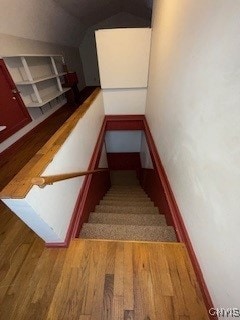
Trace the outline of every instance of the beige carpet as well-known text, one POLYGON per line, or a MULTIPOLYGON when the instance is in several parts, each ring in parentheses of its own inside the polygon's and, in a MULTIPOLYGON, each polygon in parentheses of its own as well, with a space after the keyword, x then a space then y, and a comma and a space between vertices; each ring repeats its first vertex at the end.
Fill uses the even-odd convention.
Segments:
POLYGON ((158 209, 144 191, 141 187, 134 171, 113 171, 111 174, 112 187, 107 193, 101 201, 99 205, 96 206, 95 211, 90 214, 89 221, 83 225, 79 238, 92 239, 124 240, 141 241, 150 241, 175 242, 177 241, 175 232, 173 226, 167 226, 164 214, 160 214, 158 209))

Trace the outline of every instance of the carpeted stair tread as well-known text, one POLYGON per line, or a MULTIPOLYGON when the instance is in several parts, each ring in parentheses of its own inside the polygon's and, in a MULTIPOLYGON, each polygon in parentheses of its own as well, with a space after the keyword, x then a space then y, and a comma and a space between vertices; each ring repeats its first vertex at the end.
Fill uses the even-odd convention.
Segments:
POLYGON ((118 190, 131 190, 129 189, 136 190, 141 190, 143 191, 142 187, 139 185, 130 186, 128 185, 124 186, 120 185, 112 185, 110 189, 111 191, 111 189, 118 190))
POLYGON ((109 194, 130 194, 128 193, 135 194, 133 193, 143 195, 147 194, 141 189, 139 190, 128 189, 130 190, 118 190, 110 189, 107 193, 107 194, 111 193, 109 194))
POLYGON ((126 195, 130 196, 128 195, 135 196, 144 196, 147 194, 141 191, 125 191, 121 192, 115 191, 109 191, 108 190, 107 195, 117 195, 122 196, 126 195))
POLYGON ((112 184, 111 188, 122 189, 137 189, 141 188, 140 183, 139 185, 139 181, 138 184, 134 185, 126 185, 116 184, 112 184))
POLYGON ((142 226, 146 225, 150 226, 159 225, 166 226, 166 220, 164 215, 148 214, 132 214, 110 213, 98 213, 92 212, 90 215, 89 219, 89 223, 104 224, 130 225, 135 225, 142 226))
POLYGON ((115 197, 113 196, 117 197, 115 196, 120 197, 140 197, 138 198, 142 197, 145 198, 147 197, 146 194, 142 194, 138 193, 139 194, 128 192, 130 193, 109 193, 105 194, 108 196, 112 196, 115 197))
POLYGON ((148 201, 144 201, 140 202, 141 201, 130 199, 132 200, 122 200, 121 202, 114 200, 107 200, 105 199, 100 201, 100 205, 116 206, 120 206, 118 205, 121 204, 121 206, 128 206, 132 207, 133 206, 150 207, 154 207, 154 203, 149 199, 148 201))
POLYGON ((90 214, 88 223, 84 223, 81 231, 79 237, 89 239, 123 240, 132 241, 150 241, 163 242, 168 241, 173 242, 177 242, 175 231, 173 227, 167 225, 165 216, 163 214, 159 214, 159 210, 154 204, 145 192, 140 185, 136 175, 136 171, 110 171, 112 187, 108 191, 100 202, 100 204, 95 207, 95 211, 90 214))
POLYGON ((107 196, 103 197, 103 200, 116 201, 133 201, 146 202, 151 201, 151 199, 147 197, 118 197, 107 196))
POLYGON ((134 198, 126 197, 128 198, 116 197, 104 197, 103 200, 106 201, 113 201, 118 205, 124 202, 129 202, 131 201, 139 203, 139 205, 140 207, 142 203, 149 203, 147 202, 152 201, 148 198, 134 198))
POLYGON ((117 192, 115 191, 122 192, 135 191, 139 191, 144 192, 144 190, 140 187, 129 188, 125 188, 114 186, 116 187, 112 187, 108 190, 110 191, 114 191, 117 192))
POLYGON ((140 191, 144 192, 144 190, 140 187, 142 186, 131 186, 133 187, 126 186, 122 187, 124 186, 113 186, 108 190, 119 191, 130 191, 128 190, 136 191, 140 191))
POLYGON ((101 205, 97 205, 95 208, 95 212, 117 213, 127 213, 142 214, 140 213, 149 214, 147 213, 154 214, 159 214, 158 208, 154 207, 145 207, 137 206, 133 207, 125 206, 118 205, 120 206, 101 205))
POLYGON ((142 241, 154 241, 173 242, 177 241, 173 227, 167 226, 141 226, 123 225, 119 225, 99 224, 85 223, 83 226, 79 237, 87 239, 100 239, 119 240, 142 241))
POLYGON ((107 194, 103 197, 104 201, 105 199, 122 200, 120 201, 128 200, 126 201, 133 199, 131 200, 147 201, 151 199, 146 195, 126 195, 128 194, 121 195, 117 194, 115 195, 107 194))
POLYGON ((142 190, 137 191, 135 190, 136 191, 132 190, 123 190, 119 191, 115 190, 110 190, 106 193, 108 194, 117 195, 125 195, 123 194, 130 195, 134 195, 139 196, 143 195, 143 196, 147 194, 142 190))
POLYGON ((130 191, 128 190, 136 191, 140 191, 144 192, 144 190, 139 186, 129 187, 116 186, 112 187, 108 190, 111 191, 130 191))

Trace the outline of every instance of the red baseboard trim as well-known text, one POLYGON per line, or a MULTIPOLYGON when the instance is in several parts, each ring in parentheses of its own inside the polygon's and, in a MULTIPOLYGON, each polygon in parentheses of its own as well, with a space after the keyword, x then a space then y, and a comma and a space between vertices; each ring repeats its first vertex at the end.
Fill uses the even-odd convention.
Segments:
POLYGON ((68 248, 71 239, 68 240, 70 241, 66 241, 58 243, 45 243, 45 247, 48 248, 68 248))
MULTIPOLYGON (((149 149, 155 169, 159 177, 162 184, 173 223, 173 225, 176 231, 177 235, 179 241, 185 243, 191 261, 199 284, 203 297, 207 310, 214 308, 213 303, 211 298, 206 284, 199 264, 192 245, 187 231, 184 223, 182 217, 172 190, 164 168, 161 161, 151 133, 146 119, 144 119, 144 129, 149 149)), ((217 319, 217 317, 208 315, 210 319, 217 319)))
POLYGON ((174 224, 172 218, 172 217, 165 194, 161 181, 155 169, 150 169, 142 168, 140 172, 141 172, 140 177, 140 183, 142 187, 154 203, 155 206, 158 207, 160 213, 162 213, 165 215, 166 221, 168 225, 173 226, 174 224))

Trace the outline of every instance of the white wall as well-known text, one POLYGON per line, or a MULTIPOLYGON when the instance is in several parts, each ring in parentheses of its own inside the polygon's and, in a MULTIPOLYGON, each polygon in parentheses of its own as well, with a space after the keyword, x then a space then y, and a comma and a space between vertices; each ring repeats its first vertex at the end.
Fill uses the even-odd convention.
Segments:
POLYGON ((142 168, 151 169, 153 169, 153 165, 149 149, 145 134, 142 130, 141 139, 140 156, 142 168))
MULTIPOLYGON (((36 186, 32 188, 25 198, 20 200, 14 199, 3 200, 16 214, 46 242, 63 242, 65 238, 77 198, 84 179, 84 177, 79 177, 50 185, 42 189, 36 186)), ((102 93, 100 93, 90 108, 74 129, 66 141, 42 175, 49 175, 73 172, 84 170, 88 168, 93 151, 101 128, 104 117, 104 113, 102 93)))
POLYGON ((145 134, 144 132, 139 130, 133 131, 129 131, 107 131, 105 137, 106 151, 110 153, 117 153, 136 152, 140 153, 140 156, 142 168, 153 169, 153 165, 145 134))
MULTIPOLYGON (((26 53, 47 54, 52 53, 63 54, 64 57, 69 70, 76 71, 78 75, 79 81, 79 88, 81 89, 85 86, 85 82, 83 76, 83 71, 81 59, 78 48, 60 45, 39 41, 31 40, 23 38, 8 35, 0 33, 0 56, 13 55, 21 53, 26 53)), ((0 144, 0 152, 4 151, 7 148, 15 142, 41 122, 44 120, 65 103, 67 103, 65 99, 57 103, 52 102, 52 108, 48 105, 43 107, 44 114, 41 113, 40 109, 34 110, 34 114, 33 121, 13 135, 0 144)))
POLYGON ((106 147, 105 142, 103 145, 101 154, 98 167, 101 168, 108 168, 108 164, 107 157, 106 147))
POLYGON ((97 56, 95 36, 95 30, 104 29, 116 28, 145 27, 149 27, 149 21, 142 19, 131 14, 122 12, 111 17, 89 28, 86 32, 82 41, 80 45, 80 51, 83 63, 85 79, 87 85, 92 86, 100 85, 100 80, 99 76, 97 56))
POLYGON ((135 131, 107 131, 105 137, 106 151, 109 153, 117 153, 136 152, 140 152, 141 147, 142 131, 137 130, 135 131))
POLYGON ((2 33, 24 38, 68 45, 73 46, 79 46, 84 32, 84 28, 81 24, 79 20, 66 12, 52 0, 46 0, 42 1, 34 0, 11 0, 10 2, 7 0, 1 0, 0 21, 0 33, 2 33))
POLYGON ((95 32, 96 38, 97 52, 101 86, 103 89, 120 88, 143 88, 147 87, 148 77, 149 56, 150 50, 151 32, 151 28, 126 28, 122 29, 111 29, 99 30, 95 32))
POLYGON ((239 281, 240 259, 239 253, 240 241, 239 231, 240 223, 239 209, 240 205, 240 128, 239 124, 240 114, 240 79, 239 75, 240 61, 239 57, 240 47, 240 2, 233 0, 204 0, 200 1, 182 0, 154 0, 153 27, 148 96, 146 114, 149 125, 172 187, 208 287, 216 307, 239 307, 239 281))
POLYGON ((148 74, 150 49, 151 29, 147 28, 126 28, 124 29, 109 29, 96 31, 97 53, 98 55, 101 84, 103 91, 105 114, 109 115, 138 114, 145 114, 148 74))
POLYGON ((145 114, 146 100, 147 92, 147 88, 137 88, 133 89, 107 89, 103 90, 104 106, 106 116, 107 115, 116 115, 133 114, 131 115, 138 114, 145 114))

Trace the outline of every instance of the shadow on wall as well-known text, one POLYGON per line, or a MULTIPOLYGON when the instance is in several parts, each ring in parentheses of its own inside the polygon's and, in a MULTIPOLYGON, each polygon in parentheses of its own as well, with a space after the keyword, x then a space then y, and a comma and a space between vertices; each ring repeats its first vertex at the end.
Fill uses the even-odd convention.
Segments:
POLYGON ((151 26, 151 22, 128 13, 120 13, 109 18, 89 28, 86 33, 85 36, 80 45, 80 53, 82 60, 86 84, 88 86, 99 86, 100 84, 99 70, 98 63, 96 46, 95 35, 95 31, 101 29, 124 28, 142 28, 151 26))

